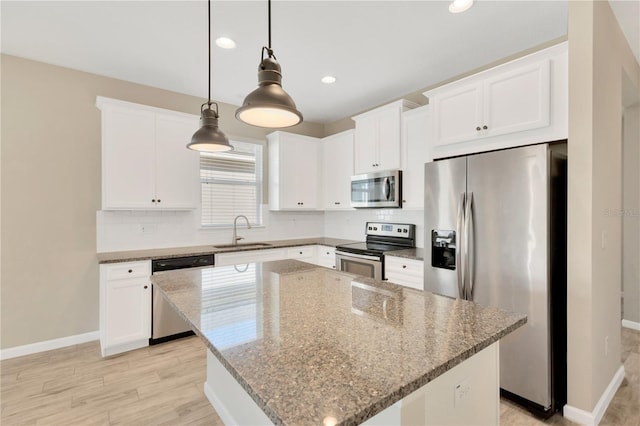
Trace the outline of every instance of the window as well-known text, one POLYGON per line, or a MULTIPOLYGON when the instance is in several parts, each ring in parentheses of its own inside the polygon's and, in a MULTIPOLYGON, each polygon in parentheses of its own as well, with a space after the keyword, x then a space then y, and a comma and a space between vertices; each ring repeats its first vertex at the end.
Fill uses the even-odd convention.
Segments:
POLYGON ((261 205, 262 193, 262 145, 244 142, 232 141, 233 151, 219 153, 211 152, 201 152, 200 157, 201 203, 201 225, 213 227, 218 226, 231 226, 236 215, 246 215, 252 225, 262 225, 261 205))

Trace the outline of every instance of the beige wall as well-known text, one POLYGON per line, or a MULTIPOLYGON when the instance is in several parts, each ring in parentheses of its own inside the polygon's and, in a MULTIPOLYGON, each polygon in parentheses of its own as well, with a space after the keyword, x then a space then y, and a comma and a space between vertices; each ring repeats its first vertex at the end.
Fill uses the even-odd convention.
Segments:
POLYGON ((640 70, 606 1, 570 1, 569 6, 569 114, 568 217, 568 405, 591 412, 620 365, 620 343, 621 219, 619 215, 605 214, 610 209, 619 209, 621 205, 621 161, 622 73, 626 71, 634 85, 638 85, 640 70), (608 353, 605 355, 605 341, 608 341, 608 353))
MULTIPOLYGON (((9 348, 98 330, 98 265, 96 259, 96 214, 101 201, 100 112, 94 105, 98 95, 199 115, 202 99, 10 56, 2 55, 2 97, 1 218, 1 337, 0 348, 9 348)), ((235 106, 220 104, 220 127, 229 136, 262 139, 268 131, 242 124, 234 118, 235 106)), ((323 136, 323 125, 304 123, 289 131, 316 136, 323 136)))
MULTIPOLYGON (((623 199, 622 210, 623 232, 623 246, 622 279, 624 299, 623 304, 623 319, 634 322, 640 323, 640 104, 633 107, 625 108, 624 112, 623 139, 623 199)), ((634 90, 632 87, 626 90, 634 90)))

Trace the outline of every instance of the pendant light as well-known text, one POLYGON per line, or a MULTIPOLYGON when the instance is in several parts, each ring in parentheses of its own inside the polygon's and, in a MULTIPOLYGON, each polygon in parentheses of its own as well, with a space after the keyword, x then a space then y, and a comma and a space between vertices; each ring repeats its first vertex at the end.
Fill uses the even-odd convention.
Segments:
POLYGON ((200 128, 193 135, 191 141, 187 146, 187 148, 198 151, 227 151, 232 149, 228 139, 222 131, 218 127, 218 120, 219 116, 217 103, 211 101, 211 0, 208 0, 208 62, 209 66, 208 71, 208 102, 201 105, 201 109, 200 128), (215 110, 212 109, 212 105, 215 105, 215 110))
POLYGON ((245 123, 259 127, 276 128, 289 127, 300 123, 303 119, 302 115, 297 109, 293 100, 283 89, 281 83, 282 78, 281 69, 271 47, 271 0, 268 0, 268 46, 263 46, 261 60, 258 70, 258 87, 245 98, 243 105, 236 112, 236 118, 245 123), (267 58, 264 57, 267 52, 267 58))

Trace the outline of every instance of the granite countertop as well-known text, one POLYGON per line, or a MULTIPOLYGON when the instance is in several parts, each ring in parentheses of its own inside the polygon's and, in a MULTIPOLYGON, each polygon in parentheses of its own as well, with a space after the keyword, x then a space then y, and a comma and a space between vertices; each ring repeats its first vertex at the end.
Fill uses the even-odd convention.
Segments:
POLYGON ((394 250, 385 252, 385 256, 406 258, 414 260, 423 261, 424 259, 424 249, 420 248, 408 248, 410 249, 394 250))
MULTIPOLYGON (((358 241, 331 238, 318 237, 320 238, 311 238, 264 241, 270 245, 260 247, 250 246, 251 242, 243 242, 238 246, 226 248, 216 248, 215 244, 199 246, 177 247, 170 248, 150 249, 97 253, 98 263, 111 263, 131 261, 148 260, 171 258, 185 256, 211 254, 230 252, 291 247, 309 245, 324 245, 334 247, 337 245, 357 242, 358 241)), ((225 245, 225 243, 221 243, 217 245, 225 245)))
POLYGON ((276 424, 322 424, 324 418, 335 418, 339 424, 357 424, 373 416, 514 330, 526 323, 526 315, 509 313, 497 308, 488 308, 463 300, 453 299, 328 269, 295 260, 283 260, 239 266, 210 267, 167 272, 153 275, 151 281, 190 324, 212 352, 265 413, 276 424))

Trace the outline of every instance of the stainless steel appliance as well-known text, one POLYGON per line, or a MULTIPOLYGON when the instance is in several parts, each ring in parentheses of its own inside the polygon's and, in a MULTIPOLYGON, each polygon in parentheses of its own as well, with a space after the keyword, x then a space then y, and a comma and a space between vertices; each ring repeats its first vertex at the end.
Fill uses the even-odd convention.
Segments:
POLYGON ((415 247, 415 225, 373 222, 366 222, 366 242, 346 244, 336 246, 336 270, 347 272, 380 280, 384 279, 384 252, 415 247))
MULTIPOLYGON (((165 299, 160 292, 155 290, 152 285, 152 326, 151 337, 149 340, 149 344, 157 344, 194 334, 187 322, 185 321, 165 299)), ((161 273, 165 271, 206 266, 212 266, 214 263, 213 253, 208 255, 202 255, 152 260, 152 274, 161 273)))
POLYGON ((503 394, 523 404, 532 411, 549 415, 564 405, 566 398, 566 157, 562 152, 567 143, 536 145, 437 161, 425 164, 425 290, 511 311, 527 313, 527 324, 500 342, 500 383, 503 394))
POLYGON ((351 207, 358 208, 398 208, 402 207, 402 170, 392 170, 356 175, 351 177, 351 207))

